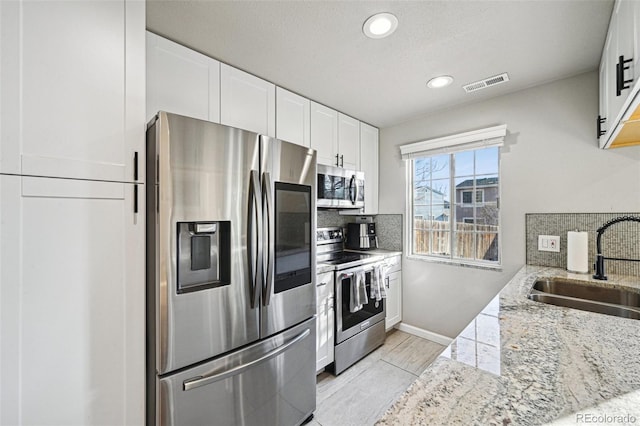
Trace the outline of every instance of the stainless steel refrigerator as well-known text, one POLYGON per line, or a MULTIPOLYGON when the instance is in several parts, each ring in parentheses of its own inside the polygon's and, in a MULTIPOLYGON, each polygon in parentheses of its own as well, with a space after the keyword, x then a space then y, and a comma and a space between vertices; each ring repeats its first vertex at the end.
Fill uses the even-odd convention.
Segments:
POLYGON ((147 425, 297 425, 310 417, 315 409, 315 234, 316 154, 314 150, 238 129, 160 111, 149 125, 147 135, 147 425))

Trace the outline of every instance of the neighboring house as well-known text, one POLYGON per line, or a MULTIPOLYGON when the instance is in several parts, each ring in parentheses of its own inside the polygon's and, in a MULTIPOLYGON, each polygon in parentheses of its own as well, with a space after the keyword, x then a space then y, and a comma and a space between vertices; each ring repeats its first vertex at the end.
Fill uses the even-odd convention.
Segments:
POLYGON ((498 211, 497 201, 499 196, 498 183, 500 178, 496 177, 490 177, 486 178, 469 179, 462 182, 456 186, 455 202, 456 202, 456 222, 472 223, 490 225, 497 225, 498 211), (475 195, 474 192, 474 183, 475 185, 475 195), (475 214, 474 207, 476 208, 475 214))
POLYGON ((445 200, 446 194, 440 191, 434 189, 426 185, 415 187, 414 190, 414 217, 417 219, 434 219, 440 221, 448 221, 450 214, 450 202, 445 200))

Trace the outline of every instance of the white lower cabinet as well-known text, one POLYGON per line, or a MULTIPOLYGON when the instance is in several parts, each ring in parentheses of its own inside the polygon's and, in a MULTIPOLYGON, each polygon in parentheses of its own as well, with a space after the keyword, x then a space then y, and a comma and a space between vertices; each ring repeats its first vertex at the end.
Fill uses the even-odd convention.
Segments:
POLYGON ((0 175, 0 392, 2 396, 0 407, 0 424, 108 424, 131 425, 144 423, 145 316, 144 305, 144 185, 138 185, 138 214, 134 214, 134 184, 0 175))
POLYGON ((390 266, 387 272, 386 282, 385 284, 387 293, 386 304, 386 310, 385 327, 387 331, 403 320, 402 319, 402 283, 401 260, 401 256, 396 256, 390 259, 387 259, 387 264, 390 266))
POLYGON ((332 270, 331 272, 319 274, 317 278, 316 289, 317 312, 316 357, 316 371, 319 371, 334 361, 334 278, 334 274, 332 270))

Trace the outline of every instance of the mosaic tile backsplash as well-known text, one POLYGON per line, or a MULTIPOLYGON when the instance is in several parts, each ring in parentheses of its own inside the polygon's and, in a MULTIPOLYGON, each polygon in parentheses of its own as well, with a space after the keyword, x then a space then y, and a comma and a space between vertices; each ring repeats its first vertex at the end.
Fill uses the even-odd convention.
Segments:
MULTIPOLYGON (((631 216, 640 217, 640 213, 546 213, 526 214, 526 263, 532 265, 557 267, 567 269, 567 232, 572 231, 586 231, 589 235, 588 246, 590 273, 594 272, 593 264, 596 256, 596 243, 597 229, 610 220, 623 216, 631 216), (538 235, 560 235, 560 253, 537 251, 538 235)), ((601 240, 602 252, 605 257, 611 257, 627 259, 640 259, 640 222, 621 222, 611 226, 604 232, 601 240)), ((605 260, 605 270, 607 274, 615 274, 640 276, 640 262, 633 261, 605 260)))
MULTIPOLYGON (((381 214, 373 216, 378 237, 379 248, 397 251, 402 251, 402 214, 381 214)), ((340 215, 337 211, 329 210, 318 210, 317 215, 317 228, 336 226, 340 226, 345 228, 347 223, 355 221, 354 216, 340 215)))

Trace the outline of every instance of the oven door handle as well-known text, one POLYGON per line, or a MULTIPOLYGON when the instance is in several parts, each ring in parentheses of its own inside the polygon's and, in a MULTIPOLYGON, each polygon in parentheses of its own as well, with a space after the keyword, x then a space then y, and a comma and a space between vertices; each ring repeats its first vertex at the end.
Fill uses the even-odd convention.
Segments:
POLYGON ((374 264, 362 266, 363 267, 351 268, 347 270, 349 271, 344 271, 339 273, 338 275, 338 279, 341 280, 346 277, 349 277, 354 275, 360 272, 366 272, 373 271, 375 268, 375 262, 374 264))

